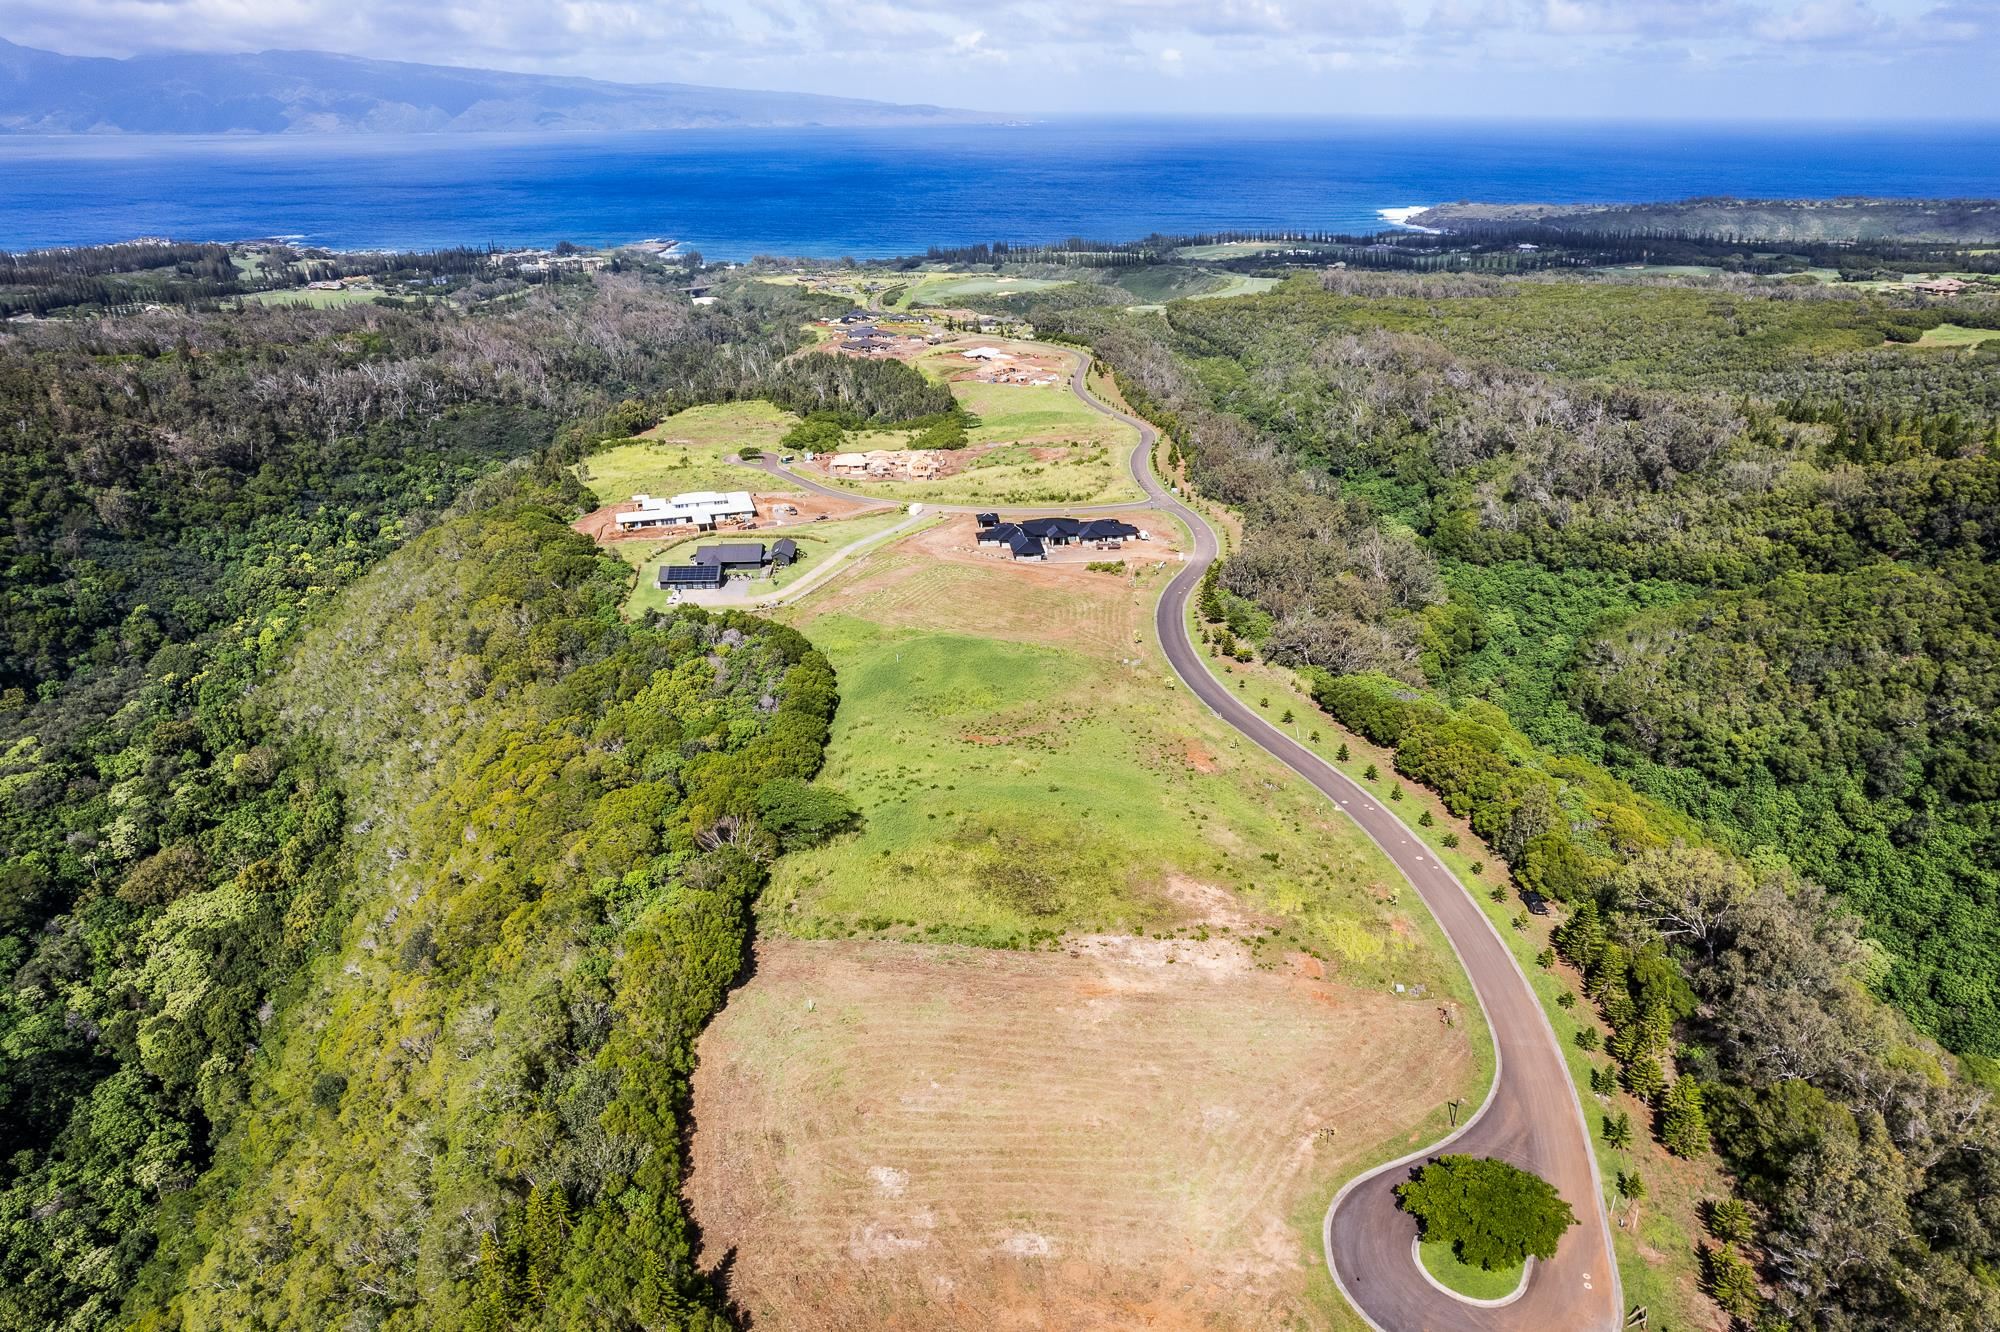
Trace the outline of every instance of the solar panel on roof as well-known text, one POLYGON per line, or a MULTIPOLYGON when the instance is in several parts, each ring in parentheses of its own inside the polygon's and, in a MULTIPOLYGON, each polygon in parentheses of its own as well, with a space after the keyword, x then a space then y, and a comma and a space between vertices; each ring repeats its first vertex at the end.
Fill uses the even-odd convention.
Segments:
POLYGON ((662 565, 659 571, 659 587, 720 587, 724 581, 726 572, 720 565, 688 565, 684 566, 662 565))

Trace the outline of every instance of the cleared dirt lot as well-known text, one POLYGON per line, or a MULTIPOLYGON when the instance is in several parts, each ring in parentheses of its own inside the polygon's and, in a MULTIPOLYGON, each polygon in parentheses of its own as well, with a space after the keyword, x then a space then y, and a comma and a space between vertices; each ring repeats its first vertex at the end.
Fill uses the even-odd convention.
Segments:
POLYGON ((700 1040, 689 1195, 704 1238, 704 1267, 726 1266, 730 1293, 760 1329, 1271 1328, 1318 1322, 1305 1294, 1315 1266, 1316 1211, 1346 1161, 1421 1118, 1462 1084, 1470 1059, 1463 1029, 1442 1027, 1436 1006, 1314 979, 1310 958, 1258 964, 1222 930, 1205 941, 1096 936, 1067 941, 1060 952, 1012 952, 877 942, 768 940, 759 946, 755 971, 700 1040))
POLYGON ((1150 531, 1149 542, 1128 541, 1118 552, 1076 546, 1052 548, 1049 562, 1013 561, 1000 547, 977 544, 973 519, 965 514, 914 536, 873 557, 863 573, 817 595, 802 614, 802 624, 823 614, 854 614, 886 626, 961 631, 1012 641, 1070 647, 1108 660, 1137 655, 1135 636, 1142 630, 1159 575, 1180 567, 1178 548, 1185 535, 1155 514, 1139 510, 1113 515, 1150 531), (1123 560, 1126 575, 1089 571, 1087 562, 1123 560))

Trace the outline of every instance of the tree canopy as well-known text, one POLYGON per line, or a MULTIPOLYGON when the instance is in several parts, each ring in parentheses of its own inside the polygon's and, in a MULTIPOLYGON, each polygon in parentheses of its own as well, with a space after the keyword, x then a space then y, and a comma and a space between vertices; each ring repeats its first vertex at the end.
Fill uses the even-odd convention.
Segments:
POLYGON ((1546 1260, 1553 1257, 1563 1233, 1578 1222, 1569 1204, 1542 1178, 1498 1159, 1447 1154, 1432 1162, 1395 1190, 1404 1208, 1419 1220, 1424 1241, 1450 1244, 1461 1261, 1490 1270, 1513 1267, 1531 1256, 1546 1260))

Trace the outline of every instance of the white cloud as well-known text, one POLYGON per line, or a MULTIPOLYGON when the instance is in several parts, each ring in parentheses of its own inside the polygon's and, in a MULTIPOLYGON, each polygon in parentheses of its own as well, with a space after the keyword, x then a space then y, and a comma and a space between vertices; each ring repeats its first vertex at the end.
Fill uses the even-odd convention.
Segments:
POLYGON ((1754 27, 1758 35, 1772 42, 1783 44, 1841 43, 1889 34, 1891 25, 1862 0, 1808 0, 1788 12, 1775 12, 1761 19, 1754 27))
MULTIPOLYGON (((1920 97, 1943 82, 1939 59, 1976 66, 2000 56, 2000 0, 1091 0, 988 0, 976 9, 946 0, 476 0, 8 0, 2 36, 27 44, 86 54, 126 55, 139 50, 317 48, 379 57, 646 81, 668 80, 845 92, 1015 109, 1336 111, 1384 109, 1364 88, 1370 72, 1395 79, 1412 109, 1544 112, 1577 102, 1573 86, 1590 81, 1612 105, 1624 86, 1671 89, 1677 72, 1741 80, 1685 94, 1690 115, 1769 102, 1777 85, 1835 90, 1828 61, 1868 61, 1872 75, 1849 89, 1852 113, 1867 114, 1867 98, 1920 97), (1172 96, 1157 91, 1161 74, 1180 76, 1172 96)), ((1959 101, 2000 119, 2000 102, 1985 79, 1960 82, 1959 101)))

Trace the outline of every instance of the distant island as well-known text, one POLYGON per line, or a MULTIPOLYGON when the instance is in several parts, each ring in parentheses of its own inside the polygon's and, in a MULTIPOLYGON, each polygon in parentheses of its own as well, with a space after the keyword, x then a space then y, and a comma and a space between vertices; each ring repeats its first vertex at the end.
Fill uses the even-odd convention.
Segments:
POLYGON ((1002 115, 919 104, 669 83, 643 85, 368 59, 317 51, 145 55, 122 59, 73 56, 0 41, 0 134, 241 134, 487 132, 594 132, 706 128, 873 127, 1003 123, 1002 115))
POLYGON ((1404 225, 1445 230, 1463 230, 1522 225, 1549 225, 1571 232, 1612 233, 1662 231, 1692 235, 1728 235, 1777 241, 1897 241, 1947 244, 2000 239, 2000 202, 1992 199, 1899 199, 1855 197, 1828 199, 1759 200, 1717 196, 1640 204, 1452 203, 1417 211, 1397 220, 1404 225))

